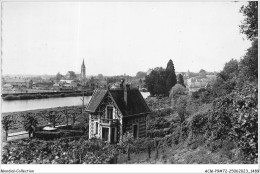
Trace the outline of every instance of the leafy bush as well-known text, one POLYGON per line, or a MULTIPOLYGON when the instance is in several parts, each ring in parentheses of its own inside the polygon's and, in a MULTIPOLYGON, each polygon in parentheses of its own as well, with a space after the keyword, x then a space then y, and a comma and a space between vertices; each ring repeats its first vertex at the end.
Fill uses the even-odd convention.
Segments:
POLYGON ((187 92, 186 93, 186 88, 183 86, 179 84, 176 84, 175 87, 174 85, 170 91, 169 97, 172 99, 173 98, 175 98, 181 95, 185 95, 187 92))
POLYGON ((197 135, 198 134, 202 134, 206 133, 206 132, 208 128, 207 125, 208 127, 208 113, 206 112, 199 112, 191 116, 189 123, 189 127, 192 133, 197 135))
POLYGON ((82 164, 82 163, 86 164, 107 163, 111 163, 111 160, 115 159, 117 155, 116 146, 111 145, 103 142, 99 140, 87 140, 83 137, 79 138, 77 137, 75 138, 63 138, 59 140, 53 141, 29 140, 30 139, 8 142, 4 148, 4 152, 2 155, 2 163, 5 164, 82 164))
POLYGON ((213 108, 211 116, 209 120, 209 126, 213 140, 222 139, 226 139, 230 137, 236 142, 238 147, 242 150, 245 156, 246 161, 256 162, 258 158, 258 103, 257 99, 258 91, 257 85, 249 84, 245 84, 243 88, 238 89, 229 95, 215 100, 213 104, 213 108))
POLYGON ((36 131, 35 134, 35 138, 45 140, 52 140, 57 139, 61 137, 61 132, 57 132, 43 131, 36 131))
POLYGON ((164 118, 163 117, 159 117, 155 119, 149 121, 148 126, 147 130, 148 129, 149 130, 160 129, 169 128, 169 127, 171 123, 164 118))

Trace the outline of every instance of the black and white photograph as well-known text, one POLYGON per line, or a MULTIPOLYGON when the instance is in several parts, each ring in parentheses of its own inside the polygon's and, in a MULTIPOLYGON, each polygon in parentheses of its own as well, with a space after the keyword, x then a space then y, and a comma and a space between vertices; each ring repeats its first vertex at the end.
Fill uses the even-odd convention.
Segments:
POLYGON ((259 173, 258 160, 258 1, 96 1, 24 1, 1 1, 1 173, 132 173, 259 173))

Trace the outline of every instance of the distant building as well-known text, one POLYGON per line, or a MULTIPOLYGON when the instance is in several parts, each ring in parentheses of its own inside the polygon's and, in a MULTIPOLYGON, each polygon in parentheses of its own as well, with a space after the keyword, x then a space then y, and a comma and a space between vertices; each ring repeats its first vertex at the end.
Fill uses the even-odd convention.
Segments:
POLYGON ((205 78, 199 77, 201 76, 194 77, 187 79, 187 86, 189 90, 189 92, 193 92, 197 91, 201 88, 206 88, 208 84, 212 83, 216 78, 216 75, 206 75, 206 77, 205 78))
POLYGON ((60 90, 61 85, 59 83, 55 83, 54 85, 53 83, 53 88, 58 91, 59 90, 60 90))
POLYGON ((52 82, 36 82, 38 83, 34 83, 33 86, 34 89, 45 90, 49 90, 53 88, 53 84, 55 83, 52 82))
POLYGON ((9 84, 15 87, 26 87, 28 83, 26 80, 20 79, 15 79, 17 78, 13 79, 7 79, 3 81, 3 84, 9 84))
POLYGON ((14 87, 13 86, 12 84, 6 84, 4 85, 3 86, 3 90, 10 90, 14 87))
POLYGON ((72 80, 61 79, 60 82, 62 85, 63 83, 66 84, 64 83, 70 84, 74 81, 72 80))
POLYGON ((97 89, 95 90, 89 103, 86 110, 89 114, 89 138, 98 138, 110 143, 115 143, 119 142, 123 135, 123 134, 127 132, 132 133, 135 138, 142 137, 146 137, 146 117, 151 111, 145 101, 138 89, 130 89, 130 85, 126 85, 119 89, 97 89))
POLYGON ((83 62, 81 66, 81 79, 80 77, 82 84, 85 84, 86 80, 86 70, 84 62, 84 59, 83 62))
POLYGON ((34 81, 30 80, 27 85, 28 89, 32 89, 33 83, 33 82, 34 81))

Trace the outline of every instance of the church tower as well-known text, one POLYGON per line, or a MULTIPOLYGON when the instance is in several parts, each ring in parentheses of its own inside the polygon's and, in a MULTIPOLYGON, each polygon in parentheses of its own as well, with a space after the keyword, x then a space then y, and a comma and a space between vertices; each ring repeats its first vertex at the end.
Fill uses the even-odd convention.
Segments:
POLYGON ((86 72, 85 67, 84 60, 83 58, 83 62, 81 66, 81 82, 84 83, 85 83, 86 79, 86 72))

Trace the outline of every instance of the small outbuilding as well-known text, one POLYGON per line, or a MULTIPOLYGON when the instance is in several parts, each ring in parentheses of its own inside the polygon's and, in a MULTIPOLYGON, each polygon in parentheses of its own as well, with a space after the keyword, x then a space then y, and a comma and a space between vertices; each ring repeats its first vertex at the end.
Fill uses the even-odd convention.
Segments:
POLYGON ((120 88, 114 89, 97 89, 95 90, 89 103, 86 110, 89 114, 89 138, 99 138, 105 141, 112 143, 117 143, 122 137, 124 133, 128 132, 132 133, 135 138, 140 137, 146 137, 146 130, 147 124, 146 122, 147 116, 151 111, 143 97, 138 89, 132 88, 127 84, 125 85, 121 84, 120 88))

